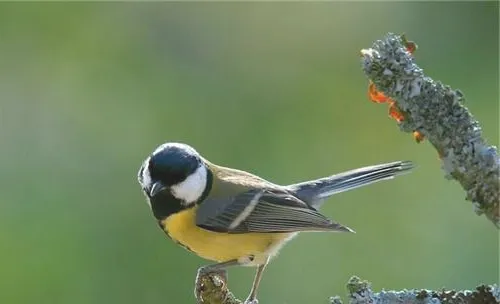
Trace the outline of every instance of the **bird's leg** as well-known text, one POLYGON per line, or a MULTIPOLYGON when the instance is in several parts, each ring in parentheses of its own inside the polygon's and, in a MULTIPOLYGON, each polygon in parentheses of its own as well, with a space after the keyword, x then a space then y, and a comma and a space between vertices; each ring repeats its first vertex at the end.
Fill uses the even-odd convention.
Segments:
POLYGON ((258 304, 257 295, 258 288, 264 271, 269 261, 269 257, 265 263, 258 266, 251 290, 249 295, 245 301, 244 304, 258 304))
POLYGON ((197 274, 195 284, 195 289, 194 293, 198 303, 203 303, 202 294, 206 288, 206 284, 205 280, 210 280, 212 281, 207 283, 218 287, 227 284, 227 273, 226 268, 232 266, 239 265, 239 262, 236 260, 230 260, 230 261, 214 264, 204 266, 199 268, 197 274), (208 274, 215 274, 217 277, 211 277, 203 278, 203 276, 208 274), (222 280, 222 282, 216 282, 217 278, 222 280))

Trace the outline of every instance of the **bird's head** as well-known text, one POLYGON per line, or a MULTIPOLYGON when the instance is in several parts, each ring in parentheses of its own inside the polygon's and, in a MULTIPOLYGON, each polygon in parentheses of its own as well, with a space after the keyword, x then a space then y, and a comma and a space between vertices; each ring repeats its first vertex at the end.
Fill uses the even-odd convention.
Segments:
POLYGON ((178 200, 181 206, 186 207, 193 205, 202 198, 208 189, 211 177, 209 170, 204 161, 196 150, 188 145, 180 143, 165 143, 156 148, 152 154, 144 161, 138 172, 138 180, 143 190, 150 200, 164 200, 167 198, 178 200))

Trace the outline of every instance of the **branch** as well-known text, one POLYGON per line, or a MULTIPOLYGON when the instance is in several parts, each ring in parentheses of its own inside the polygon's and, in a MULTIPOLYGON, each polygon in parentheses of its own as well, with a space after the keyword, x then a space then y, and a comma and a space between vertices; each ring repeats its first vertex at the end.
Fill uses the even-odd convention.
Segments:
MULTIPOLYGON (((468 290, 459 291, 449 290, 434 291, 425 289, 419 290, 387 291, 382 291, 378 293, 374 293, 371 289, 371 285, 369 281, 364 281, 353 275, 347 284, 347 288, 349 293, 349 303, 352 304, 437 304, 489 304, 500 303, 500 289, 495 285, 488 286, 484 285, 478 286, 474 291, 468 290)), ((329 299, 331 304, 340 304, 342 303, 339 297, 333 297, 329 299)))
MULTIPOLYGON (((461 103, 465 101, 462 93, 424 75, 423 70, 415 64, 411 53, 417 47, 401 36, 389 34, 384 39, 376 41, 370 50, 362 50, 363 62, 363 71, 370 80, 382 94, 378 92, 372 92, 372 99, 378 102, 389 102, 391 106, 391 114, 398 122, 400 129, 405 132, 413 132, 419 142, 425 136, 438 152, 447 178, 457 180, 467 193, 466 199, 472 201, 476 214, 484 214, 500 229, 500 214, 499 210, 500 160, 495 146, 489 146, 481 136, 481 129, 479 124, 461 103)), ((467 304, 483 304, 500 303, 500 289, 495 285, 490 286, 480 285, 473 291, 446 291, 414 290, 373 292, 369 283, 353 276, 347 284, 350 304, 467 304)), ((228 289, 226 281, 217 274, 206 274, 199 277, 196 283, 197 304, 242 304, 228 289)), ((332 297, 330 303, 341 304, 340 297, 332 297)))
MULTIPOLYGON (((480 285, 474 290, 464 290, 460 291, 448 290, 435 291, 423 289, 417 290, 389 291, 382 291, 378 293, 374 293, 371 289, 371 283, 363 280, 353 275, 347 283, 348 296, 349 304, 453 304, 496 304, 500 303, 500 288, 496 285, 480 285)), ((227 288, 226 283, 216 274, 208 274, 200 277, 200 281, 196 285, 201 287, 196 291, 199 299, 197 304, 242 304, 227 288)), ((331 304, 343 304, 339 296, 329 298, 331 304)))
POLYGON ((481 137, 481 128, 466 107, 461 104, 465 99, 462 93, 424 75, 422 69, 417 66, 411 53, 417 47, 413 43, 406 41, 405 37, 389 34, 382 40, 377 40, 370 49, 361 51, 362 55, 362 67, 365 74, 378 90, 388 97, 391 103, 391 111, 395 112, 401 130, 405 132, 413 132, 419 142, 422 135, 427 138, 437 151, 442 160, 442 165, 446 178, 457 180, 466 192, 466 199, 472 201, 476 214, 484 214, 500 229, 499 194, 499 179, 500 161, 496 147, 487 145, 486 141, 481 137))

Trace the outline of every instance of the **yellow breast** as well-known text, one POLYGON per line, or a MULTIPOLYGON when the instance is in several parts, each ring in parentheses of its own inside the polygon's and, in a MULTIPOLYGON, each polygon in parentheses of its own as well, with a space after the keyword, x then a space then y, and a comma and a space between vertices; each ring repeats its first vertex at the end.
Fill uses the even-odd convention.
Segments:
POLYGON ((196 211, 196 207, 173 214, 162 221, 162 225, 167 233, 171 238, 203 258, 214 261, 221 262, 243 258, 251 255, 255 257, 254 263, 258 264, 262 261, 275 254, 286 240, 291 238, 294 234, 286 233, 258 233, 236 234, 220 233, 214 232, 200 228, 195 224, 196 211))

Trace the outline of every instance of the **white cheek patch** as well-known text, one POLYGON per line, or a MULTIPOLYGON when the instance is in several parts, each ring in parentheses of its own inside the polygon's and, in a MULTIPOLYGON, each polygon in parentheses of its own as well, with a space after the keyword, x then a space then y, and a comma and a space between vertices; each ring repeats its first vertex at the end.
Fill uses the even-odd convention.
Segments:
POLYGON ((200 165, 195 172, 190 175, 183 181, 175 185, 171 186, 171 192, 173 196, 185 202, 185 204, 190 204, 196 202, 202 195, 206 187, 207 179, 207 171, 206 166, 200 165))

